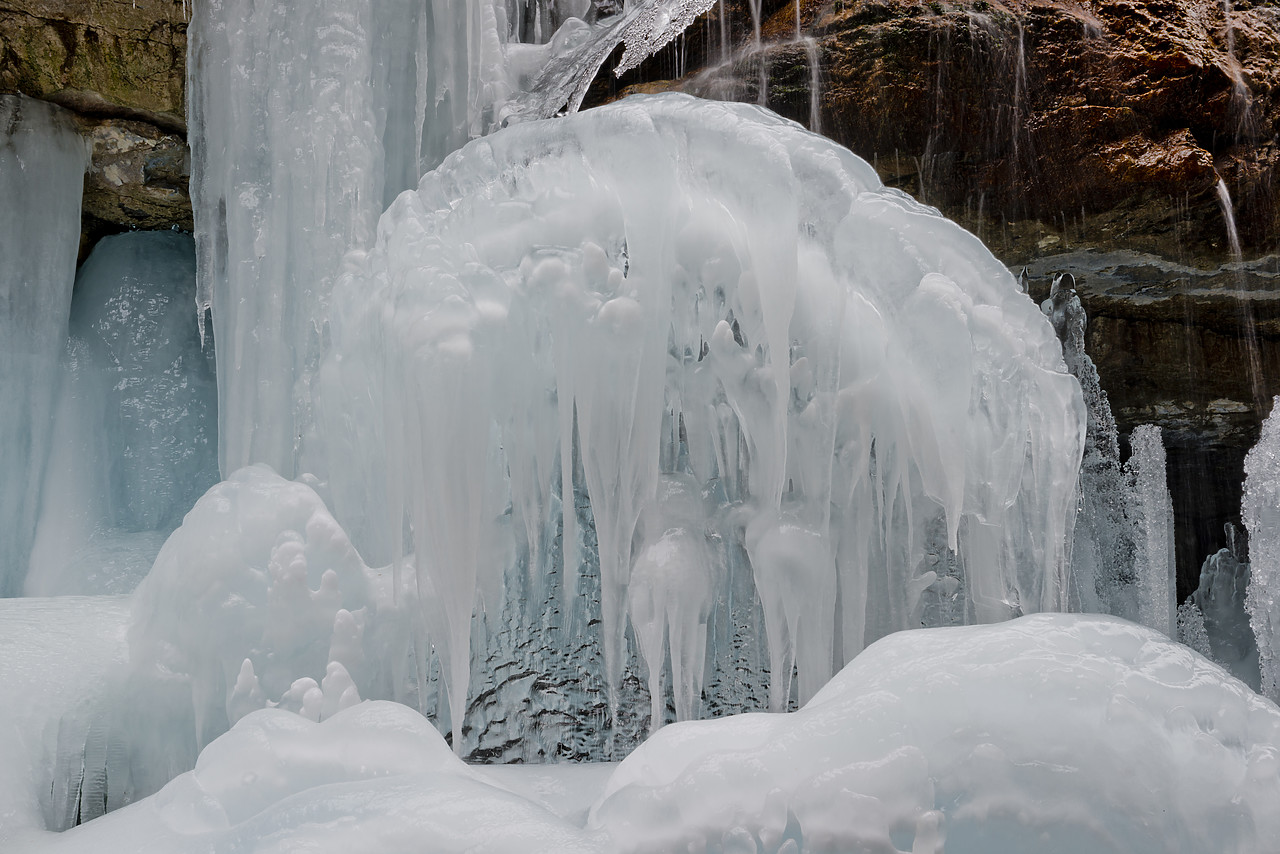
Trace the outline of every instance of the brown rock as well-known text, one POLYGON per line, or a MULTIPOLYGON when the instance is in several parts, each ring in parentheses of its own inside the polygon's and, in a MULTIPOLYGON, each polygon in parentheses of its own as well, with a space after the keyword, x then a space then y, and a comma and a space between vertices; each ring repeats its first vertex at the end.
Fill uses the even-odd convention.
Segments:
POLYGON ((0 92, 17 92, 57 103, 81 114, 144 120, 170 131, 185 132, 185 104, 184 100, 187 2, 177 0, 0 0, 0 92))

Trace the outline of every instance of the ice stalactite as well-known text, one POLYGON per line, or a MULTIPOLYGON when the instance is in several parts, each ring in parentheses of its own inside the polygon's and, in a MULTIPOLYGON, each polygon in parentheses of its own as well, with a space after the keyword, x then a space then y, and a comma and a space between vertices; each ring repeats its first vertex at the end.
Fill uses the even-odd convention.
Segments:
POLYGON ((296 472, 310 401, 305 375, 322 348, 316 324, 345 250, 370 240, 383 197, 383 164, 370 37, 374 25, 372 3, 320 2, 298 6, 242 0, 210 0, 194 7, 188 65, 189 119, 193 151, 192 200, 195 208, 199 311, 211 309, 218 348, 220 466, 224 476, 249 462, 265 462, 289 476, 296 472))
POLYGON ((1280 417, 1274 400, 1272 412, 1264 422, 1259 440, 1246 456, 1245 465, 1246 478, 1242 503, 1242 516, 1249 533, 1250 577, 1246 601, 1250 622, 1256 638, 1261 679, 1261 693, 1275 701, 1280 701, 1280 417))
POLYGON ((0 221, 0 386, 0 544, 0 597, 20 594, 36 529, 41 479, 45 465, 71 298, 80 233, 80 200, 89 151, 65 112, 48 104, 20 96, 0 95, 0 199, 4 200, 0 221))
POLYGON ((1153 425, 1139 425, 1130 436, 1131 456, 1125 467, 1133 481, 1129 513, 1135 527, 1134 537, 1135 547, 1134 569, 1138 591, 1138 617, 1140 622, 1171 637, 1176 637, 1176 599, 1174 566, 1173 511, 1166 476, 1166 456, 1160 428, 1153 425))
POLYGON ((756 108, 671 97, 635 99, 557 121, 516 125, 461 149, 384 214, 373 251, 353 254, 335 290, 329 325, 333 345, 318 378, 322 432, 332 460, 329 488, 335 507, 363 509, 344 521, 360 548, 391 555, 415 550, 420 587, 434 589, 440 610, 429 615, 452 707, 462 703, 469 677, 472 614, 488 610, 505 567, 482 555, 511 507, 531 558, 561 530, 580 467, 598 544, 605 671, 615 712, 629 615, 647 665, 661 660, 664 625, 681 715, 692 709, 706 605, 726 589, 714 541, 719 529, 746 549, 766 617, 775 707, 786 703, 792 663, 797 664, 801 702, 870 639, 921 623, 926 608, 940 622, 986 622, 1067 605, 1066 539, 1070 534, 1085 418, 1078 385, 1065 371, 1051 327, 979 241, 900 193, 884 188, 868 165, 834 144, 756 108))

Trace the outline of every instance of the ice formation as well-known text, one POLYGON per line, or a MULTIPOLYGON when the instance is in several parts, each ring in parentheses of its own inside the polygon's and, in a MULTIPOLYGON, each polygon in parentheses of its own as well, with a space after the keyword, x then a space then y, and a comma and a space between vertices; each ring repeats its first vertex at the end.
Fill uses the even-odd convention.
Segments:
POLYGON ((192 7, 188 85, 201 314, 210 309, 219 343, 219 464, 224 475, 249 463, 267 463, 287 477, 314 467, 306 452, 313 400, 308 379, 324 347, 320 332, 331 284, 346 250, 371 243, 377 219, 388 201, 462 144, 510 119, 552 116, 571 100, 573 110, 614 45, 626 43, 625 67, 665 44, 709 6, 708 0, 645 0, 590 26, 581 18, 593 10, 584 2, 507 3, 502 0, 384 0, 318 0, 301 6, 235 0, 207 0, 192 7))
POLYGON ((49 428, 72 293, 80 228, 80 200, 89 151, 66 113, 48 104, 20 96, 0 95, 0 199, 4 199, 0 227, 0 388, 0 552, 0 596, 19 595, 35 533, 40 481, 49 448, 49 428))
MULTIPOLYGON (((1045 310, 1068 346, 975 237, 881 182, 850 152, 760 109, 673 96, 635 99, 555 121, 534 121, 577 106, 604 58, 621 43, 625 69, 677 33, 711 0, 454 0, 279 4, 210 0, 195 5, 189 63, 200 322, 211 309, 218 352, 220 482, 194 500, 212 474, 208 343, 159 298, 191 276, 183 237, 127 235, 103 244, 82 272, 65 349, 83 148, 51 109, 0 96, 0 189, 26 206, 0 228, 3 345, 31 346, 0 366, 0 389, 25 404, 0 414, 0 452, 31 447, 31 455, 0 458, 0 592, 17 592, 35 542, 27 593, 128 590, 144 555, 185 515, 133 595, 0 601, 0 849, 98 851, 388 850, 549 851, 1012 851, 1232 851, 1261 853, 1280 830, 1280 711, 1195 653, 1121 620, 1040 615, 994 626, 902 631, 1001 620, 1036 611, 1098 607, 1174 631, 1159 436, 1134 435, 1135 504, 1127 508, 1113 420, 1083 349, 1084 314, 1064 278, 1045 310), (641 732, 656 733, 618 767, 475 768, 450 752, 492 759, 623 755, 641 732), (690 723, 689 718, 766 707, 797 712, 690 723)), ((1243 574, 1220 559, 1183 615, 1184 634, 1220 658, 1243 574)), ((1266 510, 1264 449, 1250 469, 1255 516, 1266 510)), ((1267 578, 1259 569, 1249 609, 1269 630, 1267 578)))
POLYGON ((70 313, 69 337, 52 426, 53 448, 40 493, 40 514, 25 586, 27 596, 129 592, 147 572, 164 539, 217 477, 215 418, 216 395, 212 346, 202 347, 191 307, 195 284, 194 254, 189 236, 167 232, 122 234, 103 239, 80 269, 70 313))
POLYGON ((1130 434, 1131 456, 1125 467, 1134 481, 1130 512, 1135 526, 1135 553, 1134 566, 1139 596, 1138 618, 1141 623, 1176 638, 1176 607, 1173 526, 1173 508, 1166 482, 1166 456, 1160 428, 1153 425, 1140 425, 1130 434))
MULTIPOLYGON (((481 590, 500 585, 502 567, 480 557, 509 504, 532 568, 563 517, 564 542, 576 542, 572 515, 555 513, 553 494, 572 495, 580 466, 598 544, 606 681, 615 692, 624 663, 628 601, 646 661, 660 655, 664 621, 674 661, 696 659, 707 606, 724 591, 703 513, 746 549, 763 609, 772 666, 771 704, 784 706, 794 663, 803 702, 870 639, 922 623, 986 622, 1068 605, 1064 539, 1069 534, 1083 434, 1084 410, 1050 327, 982 244, 929 209, 881 185, 870 166, 834 144, 755 108, 666 96, 634 99, 556 121, 518 125, 464 147, 388 209, 372 252, 354 254, 335 289, 329 321, 332 349, 320 371, 317 400, 334 511, 376 562, 397 560, 410 530, 422 587, 429 581, 442 610, 430 617, 457 728, 471 665, 471 615, 481 590), (676 525, 648 520, 672 491, 710 506, 676 525), (640 592, 628 593, 635 561, 640 592)), ((577 576, 575 548, 564 547, 567 578, 577 576)))
POLYGON ((868 648, 796 714, 739 716, 667 727, 621 763, 592 812, 588 828, 607 829, 629 851, 712 850, 879 851, 958 852, 1139 852, 1264 851, 1276 837, 1280 791, 1276 745, 1280 732, 1280 711, 1202 657, 1142 627, 1114 619, 1045 614, 998 625, 898 633, 868 648))
POLYGON ((1197 588, 1184 605, 1192 607, 1200 615, 1209 646, 1207 655, 1255 690, 1260 687, 1260 679, 1257 644, 1246 606, 1247 593, 1250 586, 1250 565, 1241 561, 1236 549, 1236 534, 1228 522, 1228 546, 1207 557, 1202 565, 1197 588))
POLYGON ((316 720, 367 695, 399 700, 409 653, 406 620, 387 613, 416 600, 412 590, 393 596, 390 571, 369 570, 315 492, 306 484, 286 481, 262 465, 239 470, 204 494, 164 546, 134 598, 130 638, 131 662, 142 684, 176 683, 182 687, 169 717, 173 728, 191 727, 173 738, 180 743, 191 732, 197 746, 206 744, 247 713, 268 706, 280 706, 316 720))
POLYGON ((1256 638, 1261 679, 1261 692, 1273 700, 1280 701, 1280 416, 1273 400, 1273 410, 1263 424, 1260 438, 1245 460, 1246 479, 1241 511, 1249 536, 1250 573, 1246 604, 1252 629, 1256 638))
POLYGON ((998 625, 900 632, 869 647, 796 713, 747 715, 668 726, 617 766, 562 767, 529 775, 518 767, 466 767, 425 719, 402 705, 367 701, 316 723, 275 708, 253 712, 203 751, 193 770, 176 778, 158 794, 60 835, 13 837, 35 854, 63 852, 348 851, 377 840, 378 850, 447 852, 882 851, 891 854, 1000 854, 1033 850, 1077 854, 1217 851, 1262 854, 1280 832, 1279 709, 1192 651, 1140 626, 1106 617, 1038 615, 998 625))
POLYGON ((1080 499, 1071 552, 1073 576, 1077 579, 1080 610, 1107 613, 1135 620, 1139 619, 1137 583, 1134 577, 1135 531, 1130 512, 1133 492, 1120 459, 1119 436, 1106 391, 1102 388, 1097 369, 1085 348, 1087 317, 1076 288, 1075 276, 1069 273, 1054 276, 1049 297, 1040 307, 1050 319, 1063 347, 1064 361, 1081 386, 1087 414, 1085 443, 1080 473, 1080 499))

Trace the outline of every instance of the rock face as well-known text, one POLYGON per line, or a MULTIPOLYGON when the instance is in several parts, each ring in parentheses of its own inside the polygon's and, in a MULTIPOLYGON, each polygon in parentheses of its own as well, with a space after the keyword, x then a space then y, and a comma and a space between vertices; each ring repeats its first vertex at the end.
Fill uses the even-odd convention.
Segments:
POLYGON ((17 92, 57 103, 82 115, 119 117, 145 121, 172 132, 185 132, 184 78, 185 74, 187 2, 179 0, 0 0, 0 90, 17 92))
POLYGON ((0 93, 16 92, 56 103, 72 111, 93 144, 93 161, 85 182, 82 260, 97 237, 127 228, 192 228, 188 183, 184 93, 188 0, 0 0, 0 93))
MULTIPOLYGON (((1011 262, 1082 246, 1144 250, 1186 263, 1217 263, 1228 258, 1229 242, 1215 187, 1222 179, 1230 190, 1245 250, 1259 254, 1275 250, 1280 221, 1273 184, 1278 156, 1275 139, 1280 113, 1280 8, 1203 0, 975 0, 958 3, 933 0, 838 0, 800 3, 800 14, 820 59, 820 129, 875 163, 884 178, 963 222, 1011 262)), ((718 21, 712 16, 684 48, 685 68, 699 55, 709 65, 663 85, 712 96, 762 102, 807 124, 810 51, 795 39, 795 4, 774 3, 775 13, 762 23, 763 50, 742 50, 720 63, 718 21)), ((739 32, 750 18, 730 2, 725 29, 739 32)), ((661 57, 641 73, 653 74, 677 64, 661 57)))

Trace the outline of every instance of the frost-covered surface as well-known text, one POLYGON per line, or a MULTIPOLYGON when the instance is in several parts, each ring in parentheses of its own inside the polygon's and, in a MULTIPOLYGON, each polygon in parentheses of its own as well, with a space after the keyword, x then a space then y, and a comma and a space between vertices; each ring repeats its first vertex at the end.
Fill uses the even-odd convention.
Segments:
POLYGON ((211 308, 219 349, 220 470, 225 474, 250 463, 267 463, 287 477, 315 466, 307 454, 323 453, 323 442, 312 435, 310 372, 324 347, 320 332, 330 288, 346 250, 371 244, 378 215, 390 200, 457 147, 514 117, 541 118, 578 105, 597 69, 617 43, 627 44, 626 63, 635 63, 679 34, 710 0, 648 0, 589 25, 580 15, 596 18, 591 4, 539 1, 514 10, 503 0, 318 0, 304 4, 211 0, 193 5, 188 65, 189 121, 193 153, 192 194, 198 251, 200 313, 211 308), (532 14, 536 26, 523 27, 525 14, 532 14))
POLYGON ((1128 513, 1134 524, 1134 570, 1138 591, 1138 621, 1171 637, 1176 636, 1176 607, 1172 500, 1167 487, 1166 474, 1166 455, 1160 428, 1154 425, 1139 425, 1130 435, 1131 455, 1125 467, 1133 481, 1128 513))
POLYGON ((563 23, 547 47, 537 51, 529 46, 511 45, 507 51, 527 63, 525 56, 531 54, 537 57, 535 65, 540 69, 536 75, 530 75, 532 82, 521 85, 517 77, 517 95, 506 109, 504 119, 546 118, 566 109, 569 114, 578 110, 593 80, 611 53, 621 44, 625 49, 613 74, 620 76, 669 43, 715 4, 717 0, 633 0, 621 14, 605 19, 592 28, 577 19, 563 23))
POLYGON ((0 244, 0 377, 0 597, 19 594, 35 532, 40 482, 49 446, 50 428, 73 285, 80 230, 80 200, 89 151, 66 113, 54 106, 20 96, 0 94, 0 244))
POLYGON ((52 436, 54 451, 44 477, 37 531, 25 587, 27 595, 120 593, 131 591, 148 571, 161 544, 199 496, 218 479, 216 460, 216 391, 211 340, 202 348, 191 307, 195 288, 194 251, 189 236, 165 232, 122 234, 101 240, 78 274, 52 436))
POLYGON ((1246 602, 1250 622, 1257 641, 1262 693, 1274 700, 1280 699, 1280 418, 1274 401, 1272 412, 1264 422, 1259 440, 1246 456, 1245 465, 1246 477, 1242 502, 1242 517, 1249 533, 1250 577, 1246 602))
MULTIPOLYGON (((562 537, 568 595, 579 568, 577 517, 558 513, 555 497, 585 485, 598 546, 604 668, 614 706, 624 664, 628 612, 646 661, 660 654, 664 625, 671 656, 694 683, 710 605, 728 595, 715 541, 746 549, 768 636, 774 708, 784 707, 794 662, 802 701, 870 639, 921 623, 985 622, 1068 604, 1064 542, 1070 529, 1085 424, 1078 384, 1064 371, 1053 329, 977 239, 878 180, 870 166, 836 145, 757 108, 667 96, 633 99, 556 121, 518 125, 466 146, 388 209, 372 252, 354 254, 335 291, 329 326, 333 347, 320 372, 318 404, 333 510, 373 562, 394 561, 411 546, 438 603, 426 616, 447 686, 469 684, 473 608, 492 609, 503 579, 500 549, 508 519, 527 572, 536 577, 545 544, 562 537), (673 521, 662 513, 680 501, 687 508, 673 521)), ((450 693, 451 717, 458 727, 465 697, 450 693)), ((676 708, 690 710, 689 688, 680 689, 676 708)))
POLYGON ((101 814, 107 797, 107 730, 110 718, 111 688, 127 657, 125 635, 128 624, 128 602, 122 597, 0 598, 0 758, 0 851, 31 851, 15 840, 23 833, 50 828, 60 830, 101 814))
POLYGON ((20 837, 28 852, 213 852, 350 850, 464 852, 862 851, 965 854, 1052 852, 1059 854, 1196 854, 1204 851, 1265 854, 1280 831, 1280 710, 1192 651, 1138 625, 1106 617, 1038 615, 998 625, 899 632, 869 647, 796 713, 747 715, 667 726, 616 767, 547 766, 537 769, 470 768, 459 761, 429 722, 403 705, 366 701, 317 723, 278 709, 254 711, 203 751, 195 767, 152 797, 60 835, 20 837))

